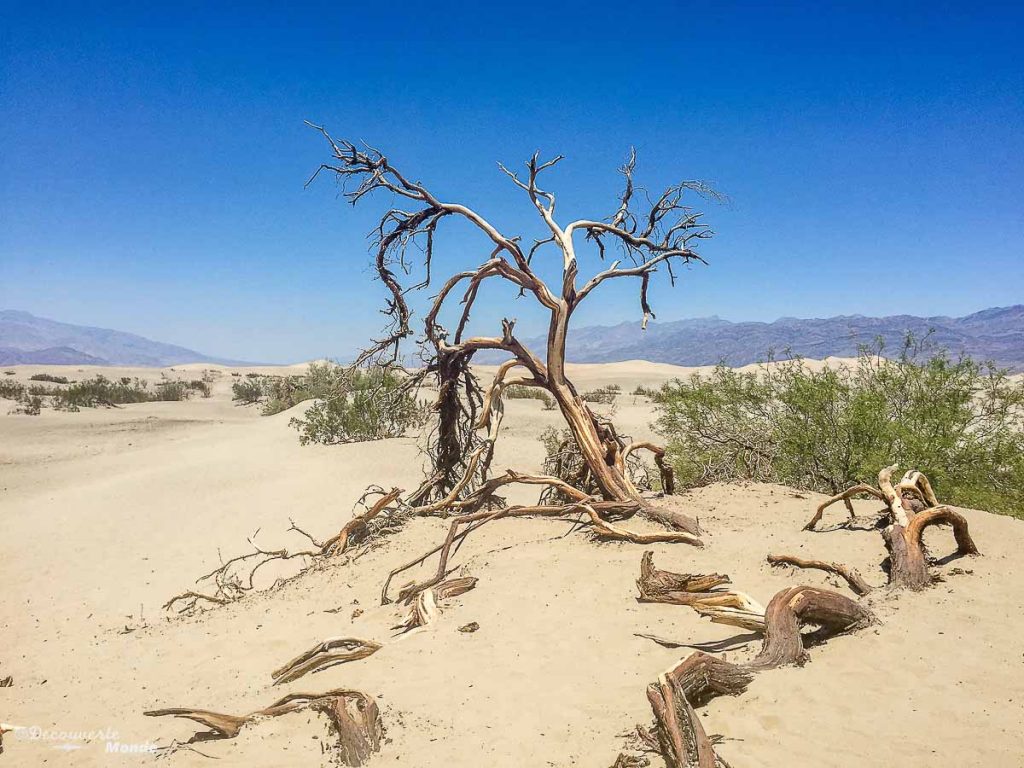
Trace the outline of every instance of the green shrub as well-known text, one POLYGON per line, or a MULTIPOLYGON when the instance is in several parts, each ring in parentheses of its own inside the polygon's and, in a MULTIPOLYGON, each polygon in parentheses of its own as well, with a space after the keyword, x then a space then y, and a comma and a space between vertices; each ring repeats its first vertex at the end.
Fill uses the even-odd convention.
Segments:
POLYGON ((658 392, 656 389, 642 385, 639 385, 630 393, 635 396, 644 396, 653 399, 657 398, 658 392))
POLYGON ((0 382, 0 398, 10 399, 15 400, 19 399, 25 390, 25 386, 18 382, 5 380, 0 382))
POLYGON ((26 392, 18 399, 18 403, 13 410, 14 413, 18 413, 26 415, 40 415, 43 404, 42 396, 36 395, 31 395, 26 392))
POLYGON ((212 380, 207 380, 205 373, 202 379, 189 381, 187 385, 188 389, 200 393, 203 398, 207 398, 211 397, 212 392, 210 384, 212 380))
POLYGON ((76 411, 83 407, 111 406, 132 403, 137 403, 163 399, 173 399, 164 394, 150 392, 146 381, 136 378, 124 377, 115 382, 102 375, 97 375, 93 378, 70 384, 67 388, 45 390, 40 393, 53 397, 53 407, 62 410, 76 411))
POLYGON ((237 381, 232 384, 233 400, 248 405, 260 402, 266 395, 266 390, 262 380, 258 379, 249 379, 242 381, 237 381))
POLYGON ((556 406, 554 398, 547 392, 537 387, 531 387, 519 384, 515 384, 504 388, 502 392, 502 396, 512 399, 535 399, 543 402, 543 410, 554 410, 556 406))
POLYGON ((299 431, 301 443, 337 444, 402 436, 409 428, 422 425, 426 419, 427 407, 417 402, 414 396, 403 387, 404 382, 397 374, 377 369, 366 371, 349 369, 333 364, 314 364, 307 379, 310 386, 309 390, 326 388, 315 403, 308 408, 303 418, 293 417, 288 423, 299 431))
POLYGON ((191 393, 190 385, 185 382, 173 380, 167 380, 156 383, 153 399, 157 401, 180 401, 188 399, 191 393))
POLYGON ((50 375, 50 374, 41 373, 39 374, 35 374, 29 377, 31 381, 40 381, 61 384, 68 384, 69 381, 66 377, 50 375))
POLYGON ((617 385, 610 385, 603 387, 599 387, 589 391, 584 392, 582 396, 585 401, 599 404, 610 405, 614 404, 616 396, 621 392, 621 388, 617 385))
POLYGON ((854 364, 830 365, 814 372, 799 359, 763 366, 754 372, 739 372, 720 366, 706 378, 698 374, 665 385, 656 397, 658 408, 657 430, 665 437, 680 486, 696 486, 720 480, 753 479, 831 493, 858 482, 876 483, 878 470, 895 462, 903 469, 916 468, 927 474, 944 502, 1024 517, 1024 382, 1014 382, 1005 372, 965 359, 953 361, 944 352, 921 358, 910 339, 895 361, 864 351, 854 364))

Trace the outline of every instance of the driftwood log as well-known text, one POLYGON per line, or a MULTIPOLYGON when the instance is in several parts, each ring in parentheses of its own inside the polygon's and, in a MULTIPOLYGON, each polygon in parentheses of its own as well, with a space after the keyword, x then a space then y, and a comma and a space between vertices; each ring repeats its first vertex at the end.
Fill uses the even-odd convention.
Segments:
POLYGON ((375 752, 379 751, 383 730, 379 710, 373 698, 361 692, 347 689, 335 689, 320 694, 292 693, 278 700, 266 708, 238 716, 197 709, 170 708, 147 711, 145 715, 155 717, 169 716, 190 719, 211 730, 196 733, 187 743, 235 738, 244 726, 259 719, 275 717, 307 709, 322 713, 327 717, 337 738, 338 761, 344 766, 361 766, 375 752))

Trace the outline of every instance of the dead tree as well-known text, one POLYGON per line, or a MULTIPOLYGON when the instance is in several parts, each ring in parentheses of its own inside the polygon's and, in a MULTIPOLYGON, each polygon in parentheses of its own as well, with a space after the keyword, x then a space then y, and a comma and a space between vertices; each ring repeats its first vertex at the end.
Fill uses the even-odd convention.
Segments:
POLYGON ((670 187, 643 210, 636 210, 638 193, 633 180, 635 153, 621 169, 626 186, 612 214, 603 220, 580 219, 563 225, 556 220, 556 196, 540 186, 540 177, 562 160, 561 155, 542 162, 536 154, 527 163, 523 178, 501 165, 501 169, 525 194, 549 234, 525 250, 520 237, 505 233, 475 210, 461 203, 448 202, 395 167, 381 151, 332 138, 324 128, 316 127, 327 140, 333 157, 313 174, 333 173, 343 185, 345 197, 354 205, 373 192, 386 192, 402 205, 384 213, 374 233, 375 271, 389 293, 385 311, 391 321, 387 330, 356 362, 397 366, 402 342, 415 336, 407 294, 433 286, 432 268, 436 231, 444 219, 458 219, 478 230, 490 254, 477 265, 443 279, 425 317, 419 340, 427 375, 434 375, 439 394, 436 406, 439 418, 432 470, 415 500, 443 502, 473 490, 485 478, 493 446, 493 434, 480 438, 468 425, 477 417, 476 429, 485 428, 503 388, 512 384, 543 389, 555 400, 582 454, 595 488, 581 490, 607 501, 643 503, 624 467, 632 449, 652 448, 661 465, 661 449, 644 444, 626 445, 608 424, 594 414, 565 374, 565 350, 570 320, 580 304, 611 279, 636 278, 644 324, 654 315, 647 298, 650 278, 662 267, 674 283, 673 267, 702 260, 693 249, 697 241, 710 235, 699 214, 683 203, 685 193, 714 194, 701 182, 683 182, 670 187), (525 346, 515 334, 515 321, 507 318, 496 336, 470 336, 468 326, 482 283, 500 281, 539 304, 548 314, 548 341, 542 354, 525 346), (477 385, 468 365, 480 350, 502 350, 511 356, 485 391, 477 385), (602 261, 610 245, 616 246, 621 256, 583 282, 579 278, 578 238, 590 243, 602 261), (534 263, 547 249, 554 251, 561 267, 561 283, 550 287, 534 270, 534 263), (461 297, 454 328, 443 327, 440 317, 450 299, 461 297), (410 286, 403 282, 417 267, 419 279, 410 286), (413 259, 409 245, 419 244, 423 256, 413 259))
POLYGON ((889 585, 894 587, 921 590, 933 582, 934 578, 928 569, 928 556, 923 540, 924 531, 932 525, 950 525, 953 530, 957 556, 980 554, 969 532, 968 522, 962 514, 940 503, 927 477, 917 470, 909 470, 896 485, 891 478, 898 465, 892 465, 879 471, 877 488, 863 484, 857 485, 829 499, 818 507, 815 514, 805 526, 805 530, 813 530, 827 508, 840 500, 848 500, 851 496, 863 493, 871 496, 886 504, 880 515, 885 525, 882 535, 888 554, 889 585))

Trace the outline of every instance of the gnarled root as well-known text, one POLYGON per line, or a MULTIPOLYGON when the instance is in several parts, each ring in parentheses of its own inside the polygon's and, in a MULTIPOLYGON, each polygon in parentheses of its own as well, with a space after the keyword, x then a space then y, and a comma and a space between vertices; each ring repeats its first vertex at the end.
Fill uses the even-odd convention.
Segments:
POLYGON ((694 706, 701 706, 717 696, 738 695, 746 690, 753 676, 741 666, 720 660, 703 652, 696 652, 660 675, 657 682, 648 686, 647 695, 656 719, 655 730, 661 752, 669 768, 713 768, 720 764, 711 742, 694 710, 694 706))
POLYGON ((766 561, 773 566, 778 567, 792 566, 797 568, 821 570, 843 578, 858 597, 868 594, 872 588, 863 578, 857 570, 839 563, 805 559, 790 555, 775 555, 769 554, 766 561))
POLYGON ((746 666, 753 671, 788 665, 803 665, 808 657, 804 644, 818 644, 834 636, 855 631, 874 623, 874 617, 865 606, 836 592, 807 586, 798 586, 782 590, 773 597, 765 612, 765 633, 761 651, 755 659, 746 666), (804 635, 800 629, 807 625, 817 626, 818 630, 804 635))
MULTIPOLYGON (((813 529, 825 508, 836 501, 861 493, 867 493, 885 502, 884 516, 888 525, 881 531, 888 554, 889 586, 919 591, 932 583, 933 578, 928 569, 928 558, 922 539, 923 531, 931 525, 948 524, 953 527, 958 556, 980 554, 970 535, 966 517, 947 506, 940 505, 928 478, 917 470, 908 470, 897 484, 891 480, 897 464, 882 469, 878 475, 878 489, 865 485, 857 485, 823 503, 804 529, 813 529)), ((859 589, 851 579, 836 570, 832 570, 847 579, 854 591, 859 589)))
POLYGON ((157 717, 170 716, 190 719, 210 729, 195 734, 187 743, 235 738, 243 726, 258 719, 275 717, 309 708, 327 716, 338 739, 337 747, 340 764, 348 766, 361 766, 375 752, 379 751, 383 728, 377 705, 371 697, 361 692, 347 689, 335 689, 319 694, 293 693, 280 699, 266 708, 239 716, 197 709, 171 708, 146 711, 145 716, 157 717))
POLYGON ((966 517, 946 506, 937 506, 914 515, 905 525, 894 523, 883 530, 882 535, 889 554, 889 585, 919 591, 932 583, 933 578, 928 569, 927 553, 923 541, 924 530, 933 525, 947 524, 952 526, 957 547, 956 554, 960 556, 980 554, 970 535, 966 517))
POLYGON ((328 667, 365 658, 373 654, 383 646, 379 643, 348 637, 335 637, 324 640, 278 669, 272 672, 274 685, 292 681, 310 672, 316 672, 328 667))
POLYGON ((803 664, 807 659, 804 642, 821 642, 830 637, 861 628, 872 622, 874 617, 862 606, 838 593, 802 586, 783 590, 775 595, 764 614, 764 636, 761 652, 748 664, 733 664, 698 651, 659 676, 659 680, 648 687, 647 694, 656 721, 655 730, 661 752, 669 768, 713 768, 726 765, 716 754, 713 746, 694 710, 717 696, 738 695, 745 691, 755 672, 789 664, 803 664), (801 634, 801 627, 808 624, 818 626, 817 632, 807 635, 801 634))

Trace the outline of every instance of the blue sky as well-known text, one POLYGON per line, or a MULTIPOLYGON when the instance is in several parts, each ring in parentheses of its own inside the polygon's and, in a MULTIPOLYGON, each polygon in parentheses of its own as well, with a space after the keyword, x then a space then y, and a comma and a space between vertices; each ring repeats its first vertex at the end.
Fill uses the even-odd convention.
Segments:
MULTIPOLYGON (((304 118, 383 148, 396 164, 443 196, 475 207, 507 233, 539 234, 537 215, 494 163, 518 164, 536 150, 568 156, 550 178, 563 217, 611 214, 620 185, 615 170, 632 144, 639 151, 638 181, 656 190, 683 177, 710 180, 731 202, 704 205, 717 237, 700 247, 711 266, 690 269, 675 290, 658 285, 651 296, 660 320, 716 314, 736 321, 862 313, 956 314, 1024 301, 1024 12, 1008 3, 742 4, 720 2, 629 4, 345 3, 148 4, 7 2, 0 14, 0 308, 22 309, 64 321, 122 329, 224 356, 280 362, 349 354, 378 329, 381 288, 370 282, 366 234, 389 200, 381 198, 350 208, 327 179, 304 190, 305 179, 328 155, 304 118)), ((599 302, 580 308, 577 324, 610 323, 639 317, 635 286, 613 280, 599 302)), ((486 244, 457 226, 439 242, 438 270, 464 268, 486 257, 486 244)), ((525 302, 494 294, 474 319, 488 333, 502 315, 518 316, 523 337, 541 330, 541 317, 525 302)))

